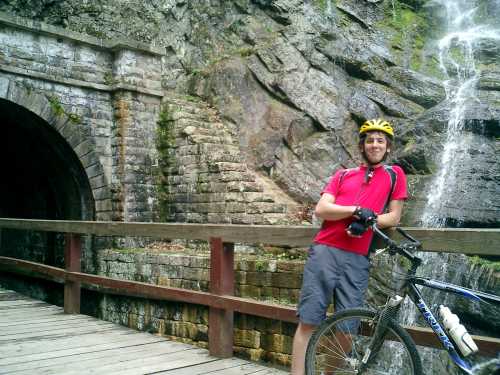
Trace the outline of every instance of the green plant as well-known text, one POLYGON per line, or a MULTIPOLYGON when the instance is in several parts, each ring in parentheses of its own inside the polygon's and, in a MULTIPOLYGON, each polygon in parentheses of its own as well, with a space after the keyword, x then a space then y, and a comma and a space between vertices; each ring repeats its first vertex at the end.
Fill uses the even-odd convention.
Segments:
POLYGON ((62 116, 66 113, 65 112, 64 108, 59 100, 59 98, 53 95, 52 96, 48 96, 47 98, 50 104, 52 110, 55 114, 58 117, 62 116))
POLYGON ((248 57, 252 55, 256 52, 254 47, 242 47, 237 50, 238 54, 242 57, 248 57))
POLYGON ((473 257, 469 257, 470 262, 472 265, 485 267, 495 272, 500 272, 500 261, 493 261, 483 258, 479 256, 471 256, 473 257))
POLYGON ((111 72, 105 72, 104 75, 104 80, 105 84, 111 86, 117 83, 117 80, 116 80, 111 72))

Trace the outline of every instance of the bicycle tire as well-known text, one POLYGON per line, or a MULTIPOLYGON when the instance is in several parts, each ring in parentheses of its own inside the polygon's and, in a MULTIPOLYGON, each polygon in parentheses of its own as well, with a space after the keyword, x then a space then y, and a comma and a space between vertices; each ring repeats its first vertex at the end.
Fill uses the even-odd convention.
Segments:
POLYGON ((377 313, 371 309, 360 308, 343 310, 326 319, 314 332, 307 347, 305 363, 306 375, 325 375, 329 374, 342 375, 353 374, 378 375, 382 374, 397 375, 422 375, 422 367, 420 357, 414 342, 406 330, 397 323, 392 321, 388 321, 388 335, 374 359, 362 372, 358 372, 360 362, 369 343, 375 324, 377 313), (348 340, 350 344, 339 343, 344 340, 348 340), (326 340, 328 345, 323 344, 326 340))

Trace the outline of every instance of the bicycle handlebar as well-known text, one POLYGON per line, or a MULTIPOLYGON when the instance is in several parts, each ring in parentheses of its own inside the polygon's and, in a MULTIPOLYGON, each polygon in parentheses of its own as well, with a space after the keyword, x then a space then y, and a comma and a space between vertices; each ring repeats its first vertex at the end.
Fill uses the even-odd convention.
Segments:
POLYGON ((417 240, 407 233, 399 227, 395 229, 404 237, 410 241, 410 243, 398 243, 391 239, 376 226, 376 224, 372 224, 372 230, 387 243, 389 252, 392 256, 396 253, 400 254, 406 258, 411 261, 413 268, 415 269, 421 264, 422 260, 418 257, 411 252, 419 250, 423 247, 422 246, 421 242, 417 240))

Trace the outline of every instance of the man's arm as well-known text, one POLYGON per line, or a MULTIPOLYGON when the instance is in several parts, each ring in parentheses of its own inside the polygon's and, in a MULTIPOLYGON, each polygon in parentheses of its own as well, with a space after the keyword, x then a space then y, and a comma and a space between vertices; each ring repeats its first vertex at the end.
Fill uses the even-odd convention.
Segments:
POLYGON ((351 217, 356 209, 356 206, 343 206, 335 204, 335 197, 332 195, 327 193, 323 193, 315 208, 315 215, 320 218, 324 220, 338 220, 346 218, 351 217))
POLYGON ((400 222, 401 217, 403 208, 404 200, 392 200, 389 204, 387 213, 379 215, 377 219, 377 226, 380 228, 385 228, 397 226, 400 222))

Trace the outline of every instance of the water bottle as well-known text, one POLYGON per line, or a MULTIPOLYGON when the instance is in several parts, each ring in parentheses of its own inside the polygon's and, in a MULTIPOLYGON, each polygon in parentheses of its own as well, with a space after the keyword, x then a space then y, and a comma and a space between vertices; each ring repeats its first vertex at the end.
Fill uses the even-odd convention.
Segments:
POLYGON ((478 348, 470 335, 467 331, 465 327, 461 324, 457 315, 452 313, 448 307, 440 305, 439 310, 439 314, 443 322, 444 327, 452 338, 459 350, 464 356, 468 356, 469 354, 477 352, 478 348))

